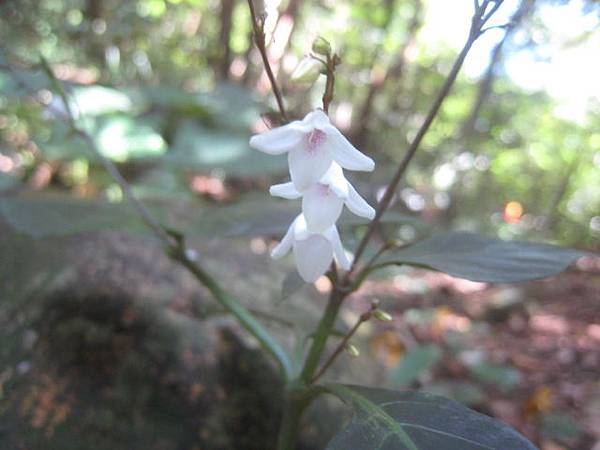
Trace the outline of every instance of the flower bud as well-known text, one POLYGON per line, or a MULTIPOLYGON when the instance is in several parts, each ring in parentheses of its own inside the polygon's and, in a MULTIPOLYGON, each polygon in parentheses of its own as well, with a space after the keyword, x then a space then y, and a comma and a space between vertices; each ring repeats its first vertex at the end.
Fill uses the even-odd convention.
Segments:
POLYGON ((328 57, 331 53, 331 46, 329 42, 323 38, 319 36, 314 41, 312 45, 312 51, 316 54, 328 57))
POLYGON ((373 317, 374 317, 378 320, 385 322, 389 322, 393 320, 393 317, 388 313, 384 311, 377 309, 372 312, 373 317))
POLYGON ((360 351, 359 350, 354 344, 348 343, 345 347, 346 352, 350 354, 349 355, 355 358, 359 356, 360 355, 360 351))
POLYGON ((296 83, 303 84, 313 84, 318 78, 321 73, 322 67, 322 63, 315 59, 311 57, 304 57, 300 62, 291 75, 291 81, 296 83))

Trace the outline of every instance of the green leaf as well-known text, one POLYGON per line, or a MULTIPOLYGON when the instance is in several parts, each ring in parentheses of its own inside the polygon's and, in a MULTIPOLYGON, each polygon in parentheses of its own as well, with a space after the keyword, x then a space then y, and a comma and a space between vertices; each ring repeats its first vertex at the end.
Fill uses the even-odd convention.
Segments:
MULTIPOLYGON (((162 155, 166 150, 166 144, 163 138, 154 128, 153 124, 143 119, 134 119, 128 116, 120 114, 114 114, 97 117, 88 117, 85 121, 98 148, 106 157, 118 162, 123 162, 138 158, 149 158, 162 155)), ((92 154, 84 140, 79 136, 74 136, 66 122, 56 122, 53 127, 51 136, 48 141, 36 140, 46 158, 57 159, 92 158, 92 154)))
POLYGON ((567 443, 570 441, 578 439, 581 437, 582 433, 577 424, 571 417, 561 413, 547 413, 542 415, 540 419, 541 425, 541 432, 545 437, 567 443))
POLYGON ((509 390, 517 385, 521 379, 521 375, 519 371, 512 367, 504 365, 484 362, 485 363, 476 364, 469 367, 473 375, 481 381, 496 385, 501 389, 505 391, 509 390))
POLYGON ((135 214, 127 205, 76 199, 61 195, 29 193, 15 196, 0 198, 0 214, 11 227, 34 238, 39 238, 49 236, 61 236, 104 229, 117 229, 138 232, 145 231, 145 227, 139 220, 135 214))
POLYGON ((76 86, 70 92, 70 102, 72 110, 80 114, 85 117, 90 116, 94 116, 112 113, 131 113, 134 109, 134 103, 131 97, 125 93, 113 88, 97 85, 91 86, 76 86))
POLYGON ((457 381, 442 381, 433 384, 429 384, 422 389, 423 391, 452 399, 460 403, 468 406, 481 404, 485 400, 485 395, 481 388, 474 383, 457 381))
POLYGON ((281 295, 280 302, 285 300, 305 285, 306 283, 300 276, 296 270, 293 270, 286 275, 282 283, 281 295))
POLYGON ((389 380, 394 386, 399 387, 406 386, 416 379, 420 374, 429 369, 441 359, 442 355, 441 349, 436 344, 418 345, 406 353, 395 367, 391 371, 389 375, 389 380))
POLYGON ((155 108, 171 111, 179 115, 205 119, 210 117, 211 113, 204 101, 199 94, 186 91, 180 88, 163 84, 158 86, 145 86, 138 88, 128 90, 134 98, 143 103, 148 103, 155 108))
POLYGON ((162 154, 166 151, 166 144, 161 135, 148 123, 123 115, 111 115, 98 121, 94 136, 96 142, 100 151, 106 156, 114 161, 123 162, 131 159, 156 157, 162 154))
POLYGON ((31 94, 31 91, 36 91, 41 89, 50 87, 50 83, 46 75, 41 71, 25 71, 15 70, 11 72, 6 71, 0 72, 0 94, 11 97, 20 96, 26 96, 31 94))
MULTIPOLYGON (((128 203, 110 203, 99 200, 78 199, 61 193, 51 192, 24 192, 17 195, 0 197, 0 215, 15 229, 34 237, 57 236, 68 235, 105 229, 117 230, 147 235, 151 234, 128 203)), ((188 236, 231 237, 265 235, 282 236, 298 213, 298 206, 291 202, 283 202, 269 201, 267 194, 254 195, 250 194, 234 204, 207 207, 197 200, 181 200, 182 196, 175 202, 170 198, 143 202, 151 214, 165 226, 173 228, 188 236)), ((343 217, 339 222, 340 226, 353 225, 357 222, 351 217, 348 224, 343 217)))
POLYGON ((251 149, 248 144, 250 137, 249 133, 221 128, 210 128, 191 121, 183 121, 177 130, 171 151, 165 158, 166 162, 179 168, 209 171, 213 169, 222 169, 228 175, 251 177, 252 176, 285 173, 287 165, 287 160, 285 156, 274 157, 251 149))
POLYGON ((534 446, 516 431, 500 422, 469 409, 453 401, 435 395, 422 392, 400 392, 366 387, 334 384, 325 386, 325 390, 341 398, 354 409, 355 414, 351 422, 331 440, 325 450, 522 450, 537 450, 534 446))
POLYGON ((0 172, 0 192, 3 191, 8 190, 15 187, 19 185, 20 183, 17 177, 12 174, 3 172, 0 172))
POLYGON ((584 254, 580 251, 544 244, 520 241, 507 241, 476 234, 459 232, 442 234, 423 240, 403 249, 390 252, 386 257, 382 258, 382 262, 420 266, 447 273, 453 276, 481 282, 490 282, 509 283, 544 278, 563 271, 566 267, 584 254))

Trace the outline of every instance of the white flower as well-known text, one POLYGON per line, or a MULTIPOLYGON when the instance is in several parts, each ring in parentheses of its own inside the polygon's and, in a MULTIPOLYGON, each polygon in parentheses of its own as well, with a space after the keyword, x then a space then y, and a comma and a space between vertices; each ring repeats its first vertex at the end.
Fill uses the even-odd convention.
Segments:
POLYGON ((312 184, 302 192, 298 191, 292 182, 271 186, 270 191, 271 195, 291 199, 296 199, 302 197, 302 209, 308 228, 311 232, 322 232, 335 224, 341 213, 344 204, 356 215, 370 219, 374 217, 375 211, 357 192, 344 176, 341 166, 333 161, 329 169, 317 183, 312 184))
POLYGON ((307 115, 302 121, 295 121, 262 134, 253 136, 250 140, 250 146, 260 151, 273 155, 287 153, 291 179, 298 191, 304 191, 312 184, 317 183, 331 166, 332 161, 336 162, 342 167, 349 170, 370 171, 374 169, 374 161, 356 149, 330 122, 326 114, 321 110, 315 110, 307 115))
POLYGON ((333 225, 321 233, 311 233, 308 229, 304 215, 300 214, 292 223, 282 240, 271 252, 272 258, 278 259, 284 256, 293 248, 297 270, 302 278, 306 281, 312 283, 327 271, 334 257, 339 265, 345 270, 349 270, 351 264, 344 251, 337 228, 333 225))

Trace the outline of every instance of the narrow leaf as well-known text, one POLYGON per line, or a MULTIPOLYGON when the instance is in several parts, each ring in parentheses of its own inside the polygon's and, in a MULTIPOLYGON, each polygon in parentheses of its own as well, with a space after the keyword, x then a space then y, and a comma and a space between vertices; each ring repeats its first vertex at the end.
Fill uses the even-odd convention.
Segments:
POLYGON ((442 234, 417 242, 408 247, 389 253, 381 262, 413 265, 430 268, 458 277, 475 281, 509 283, 544 278, 558 273, 564 270, 573 262, 586 254, 579 251, 546 244, 518 241, 508 241, 476 234, 459 232, 442 234))

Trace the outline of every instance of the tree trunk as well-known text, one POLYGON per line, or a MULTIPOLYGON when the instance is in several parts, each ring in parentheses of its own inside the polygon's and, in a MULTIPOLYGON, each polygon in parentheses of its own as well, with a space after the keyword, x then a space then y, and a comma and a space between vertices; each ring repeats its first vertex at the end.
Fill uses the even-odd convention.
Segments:
POLYGON ((234 0, 222 0, 221 5, 220 19, 221 23, 219 40, 219 44, 221 51, 218 66, 218 74, 221 80, 226 80, 229 78, 229 69, 231 62, 231 55, 230 40, 232 25, 232 18, 234 6, 234 0))
MULTIPOLYGON (((422 24, 422 5, 421 0, 414 0, 413 13, 407 31, 407 36, 398 53, 398 58, 395 64, 388 69, 381 79, 372 80, 363 102, 357 109, 358 111, 354 120, 355 126, 352 135, 352 139, 357 146, 361 146, 366 142, 368 135, 369 119, 377 96, 385 86, 386 82, 391 79, 399 79, 403 76, 406 63, 406 54, 408 49, 414 41, 417 33, 422 24)), ((394 2, 390 2, 388 10, 388 21, 386 24, 386 29, 391 19, 394 2)), ((381 49, 377 48, 373 62, 377 59, 381 49)))

